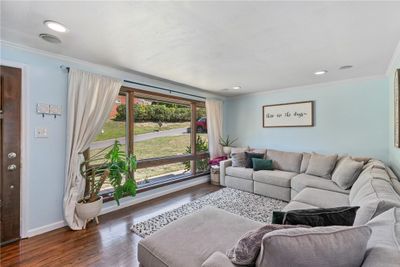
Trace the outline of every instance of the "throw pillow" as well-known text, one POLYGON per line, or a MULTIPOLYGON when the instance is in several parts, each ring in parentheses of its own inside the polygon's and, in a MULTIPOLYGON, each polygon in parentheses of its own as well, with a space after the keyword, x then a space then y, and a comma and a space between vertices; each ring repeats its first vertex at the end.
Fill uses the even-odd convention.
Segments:
POLYGON ((303 155, 301 164, 300 173, 305 173, 307 169, 311 155, 310 153, 304 152, 303 155))
POLYGON ((231 156, 232 163, 232 167, 245 167, 246 165, 246 156, 244 152, 240 152, 242 153, 233 153, 231 156))
POLYGON ((350 227, 346 226, 331 226, 329 227, 295 228, 278 230, 267 233, 262 240, 262 250, 257 261, 257 266, 295 266, 299 267, 322 266, 328 267, 345 266, 361 266, 366 250, 367 243, 371 233, 371 229, 367 226, 350 227))
POLYGON ((257 158, 252 158, 253 168, 254 171, 265 170, 273 170, 272 164, 272 160, 268 160, 257 158))
POLYGON ((360 162, 352 159, 353 158, 347 157, 346 158, 340 161, 334 171, 332 177, 332 179, 337 185, 343 189, 349 189, 354 183, 358 177, 361 171, 364 164, 364 162, 360 162))
POLYGON ((297 225, 299 224, 304 225, 308 225, 313 227, 322 226, 331 226, 335 225, 348 226, 352 226, 356 217, 356 213, 359 207, 334 207, 336 208, 316 209, 312 209, 294 210, 284 213, 282 221, 282 224, 297 225))
POLYGON ((270 223, 275 224, 283 224, 283 221, 286 214, 286 212, 280 211, 273 211, 272 218, 272 222, 270 223))
POLYGON ((255 158, 263 159, 264 158, 264 154, 255 153, 245 152, 246 162, 246 163, 245 167, 248 168, 253 168, 253 164, 252 159, 255 158))
POLYGON ((313 152, 309 161, 308 168, 307 166, 306 174, 313 175, 325 178, 330 178, 331 176, 332 171, 335 167, 338 156, 337 154, 328 156, 319 154, 313 152))
POLYGON ((261 248, 262 239, 264 235, 275 230, 284 229, 294 228, 300 226, 286 225, 276 225, 270 224, 272 225, 266 225, 262 227, 248 232, 243 235, 236 243, 233 247, 226 252, 227 257, 235 264, 242 265, 250 265, 254 264, 254 263, 257 258, 261 248))

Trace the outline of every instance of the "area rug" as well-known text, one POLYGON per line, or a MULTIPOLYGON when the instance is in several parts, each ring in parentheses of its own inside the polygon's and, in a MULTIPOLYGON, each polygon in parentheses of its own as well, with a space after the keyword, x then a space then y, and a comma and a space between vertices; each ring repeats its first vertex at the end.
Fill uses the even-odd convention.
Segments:
POLYGON ((257 221, 267 223, 271 223, 272 217, 272 212, 276 210, 280 210, 288 203, 283 201, 270 198, 230 188, 225 188, 209 194, 198 199, 183 205, 180 207, 161 214, 145 221, 134 224, 131 228, 132 231, 142 237, 148 236, 172 222, 182 217, 192 213, 206 206, 211 206, 223 209, 229 212, 257 221))

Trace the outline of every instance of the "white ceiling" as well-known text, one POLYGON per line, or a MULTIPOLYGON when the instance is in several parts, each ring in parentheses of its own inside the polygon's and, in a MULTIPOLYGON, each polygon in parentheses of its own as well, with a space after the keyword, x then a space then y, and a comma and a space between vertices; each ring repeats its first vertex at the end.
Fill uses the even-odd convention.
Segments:
POLYGON ((211 2, 74 2, 33 2, 1 1, 1 39, 109 66, 137 71, 226 95, 284 88, 359 77, 384 74, 400 38, 400 2, 211 2), (69 28, 70 32, 63 34, 52 32, 42 24, 47 19, 59 21, 69 28), (58 35, 63 40, 62 44, 49 44, 37 37, 42 32, 58 35), (328 69, 328 75, 316 76, 312 73, 321 69, 328 69), (240 91, 224 90, 235 85, 243 86, 240 91), (354 65, 354 69, 338 70, 341 65, 354 65))

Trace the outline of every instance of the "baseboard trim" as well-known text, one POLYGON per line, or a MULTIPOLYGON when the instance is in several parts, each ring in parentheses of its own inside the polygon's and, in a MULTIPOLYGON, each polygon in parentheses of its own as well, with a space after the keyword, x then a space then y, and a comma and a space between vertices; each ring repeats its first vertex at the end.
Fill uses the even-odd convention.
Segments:
MULTIPOLYGON (((105 203, 100 214, 101 215, 121 209, 146 201, 181 190, 201 184, 209 182, 210 178, 209 174, 200 177, 162 187, 147 191, 139 194, 135 197, 128 197, 120 200, 120 206, 117 205, 115 201, 105 203)), ((50 224, 28 230, 26 236, 31 237, 55 230, 63 227, 67 225, 64 221, 59 221, 50 224)))
POLYGON ((64 227, 66 225, 65 221, 59 221, 54 223, 53 223, 43 226, 31 229, 27 231, 27 237, 32 237, 38 235, 64 227))

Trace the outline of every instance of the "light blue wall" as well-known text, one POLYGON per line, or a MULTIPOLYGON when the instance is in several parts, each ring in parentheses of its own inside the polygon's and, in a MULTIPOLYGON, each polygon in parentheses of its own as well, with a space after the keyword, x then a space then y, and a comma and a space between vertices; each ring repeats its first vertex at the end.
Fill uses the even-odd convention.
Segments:
POLYGON ((394 62, 393 66, 390 67, 389 72, 389 76, 388 81, 390 89, 389 92, 389 148, 389 161, 391 165, 398 175, 400 175, 400 149, 395 147, 394 144, 394 78, 395 70, 399 68, 400 68, 400 52, 394 62))
POLYGON ((26 64, 28 72, 28 79, 27 84, 29 92, 28 109, 29 142, 29 155, 26 163, 30 166, 27 189, 29 198, 26 202, 28 206, 27 231, 63 221, 62 204, 64 185, 65 157, 66 129, 67 78, 66 72, 60 69, 60 65, 69 66, 122 79, 127 79, 170 88, 207 97, 213 97, 213 95, 164 82, 102 66, 87 63, 69 58, 50 56, 38 51, 33 51, 15 47, 7 44, 1 44, 1 59, 18 63, 26 64), (50 117, 43 118, 35 112, 36 103, 45 103, 62 105, 64 114, 56 119, 50 117), (34 138, 34 127, 47 127, 49 136, 46 140, 34 138))
POLYGON ((388 157, 387 139, 388 135, 388 81, 383 77, 372 79, 363 79, 294 88, 262 93, 227 99, 225 103, 224 133, 239 138, 238 146, 264 147, 292 151, 313 151, 323 153, 346 153, 359 156, 371 156, 387 161, 388 157), (315 100, 315 127, 289 128, 262 128, 262 105, 302 101, 315 100))

